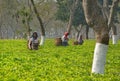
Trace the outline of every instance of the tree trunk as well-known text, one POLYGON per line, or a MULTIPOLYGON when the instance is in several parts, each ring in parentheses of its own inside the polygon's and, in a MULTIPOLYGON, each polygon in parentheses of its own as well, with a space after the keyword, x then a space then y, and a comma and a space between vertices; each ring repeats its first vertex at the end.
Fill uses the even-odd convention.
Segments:
POLYGON ((89 27, 93 27, 95 33, 96 43, 95 49, 94 51, 94 55, 92 69, 92 73, 98 73, 103 74, 104 72, 105 63, 107 50, 108 49, 109 39, 109 31, 107 23, 105 18, 104 17, 101 9, 98 5, 98 1, 96 0, 83 0, 83 7, 85 15, 86 20, 89 26, 89 27))
POLYGON ((0 28, 0 39, 2 39, 2 34, 1 25, 0 28))
POLYGON ((113 44, 117 44, 117 35, 116 26, 114 24, 114 17, 116 14, 116 9, 118 6, 118 4, 119 0, 113 0, 110 10, 109 8, 109 4, 108 0, 104 0, 103 9, 104 7, 104 12, 107 17, 108 21, 108 26, 110 30, 111 28, 112 32, 112 36, 113 44))
POLYGON ((29 0, 27 2, 27 3, 29 7, 30 11, 30 13, 27 19, 26 18, 27 30, 27 37, 29 40, 31 33, 30 22, 30 18, 32 15, 32 10, 31 5, 29 0))
POLYGON ((109 15, 108 22, 109 29, 110 29, 112 22, 113 24, 114 15, 116 15, 116 9, 118 6, 119 0, 113 0, 112 4, 109 15))
POLYGON ((43 45, 45 40, 45 30, 43 26, 43 23, 41 17, 40 17, 36 7, 33 0, 31 0, 31 2, 33 6, 34 11, 38 20, 40 24, 41 32, 41 40, 40 45, 43 45))
POLYGON ((68 24, 67 31, 69 34, 72 26, 73 16, 74 16, 72 11, 69 12, 71 13, 70 16, 68 24))
POLYGON ((0 19, 1 17, 0 22, 0 39, 2 39, 2 23, 3 25, 2 16, 0 13, 0 19))
POLYGON ((67 28, 67 33, 68 31, 69 35, 71 30, 72 24, 74 17, 75 10, 78 4, 78 1, 80 0, 75 0, 73 4, 71 9, 70 10, 70 16, 67 28))
POLYGON ((104 15, 108 21, 109 18, 110 11, 109 8, 109 4, 108 0, 103 0, 103 11, 104 15))
POLYGON ((112 35, 112 42, 113 44, 117 44, 118 37, 117 34, 117 29, 115 25, 113 24, 111 25, 112 35))
POLYGON ((74 28, 76 32, 75 37, 75 41, 78 41, 78 39, 80 35, 80 33, 82 30, 83 25, 81 23, 80 28, 81 29, 77 29, 77 27, 74 27, 74 28))
POLYGON ((88 34, 89 30, 89 26, 87 24, 86 29, 86 39, 89 39, 88 34))
POLYGON ((27 37, 29 40, 31 33, 31 28, 30 30, 29 20, 27 20, 27 37))
POLYGON ((2 23, 0 21, 0 39, 2 39, 2 23))
POLYGON ((114 0, 112 3, 112 5, 110 9, 110 15, 109 13, 108 24, 110 30, 111 28, 112 32, 112 38, 113 44, 117 44, 117 39, 118 41, 117 34, 117 30, 116 32, 117 29, 115 25, 114 24, 114 19, 113 21, 115 14, 116 16, 116 9, 118 6, 119 0, 114 0))

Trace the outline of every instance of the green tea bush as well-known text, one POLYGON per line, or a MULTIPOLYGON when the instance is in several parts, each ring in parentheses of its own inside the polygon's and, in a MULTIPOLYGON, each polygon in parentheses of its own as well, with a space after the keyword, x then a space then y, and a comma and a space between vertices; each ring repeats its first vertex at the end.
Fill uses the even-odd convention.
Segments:
POLYGON ((105 69, 105 73, 104 75, 96 74, 91 74, 91 70, 93 57, 95 42, 94 40, 85 40, 84 44, 75 46, 76 45, 72 45, 73 41, 71 39, 70 43, 69 41, 70 45, 65 47, 61 46, 55 46, 54 44, 54 40, 52 39, 47 39, 44 46, 39 46, 39 50, 31 50, 27 49, 27 41, 25 40, 0 40, 0 81, 120 81, 120 40, 119 43, 116 45, 112 45, 111 41, 108 50, 106 64, 105 69))

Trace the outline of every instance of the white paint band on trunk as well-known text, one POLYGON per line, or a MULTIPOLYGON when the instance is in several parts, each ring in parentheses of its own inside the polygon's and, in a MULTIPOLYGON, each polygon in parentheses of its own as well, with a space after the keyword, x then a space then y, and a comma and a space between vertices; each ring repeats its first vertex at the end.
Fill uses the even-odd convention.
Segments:
POLYGON ((112 35, 112 40, 113 44, 117 44, 118 36, 116 35, 112 35))
POLYGON ((28 41, 30 38, 30 36, 27 36, 28 41))
POLYGON ((41 45, 43 45, 45 40, 45 36, 41 36, 40 46, 41 45))
POLYGON ((96 43, 95 50, 94 51, 94 55, 92 69, 92 73, 96 73, 103 74, 104 73, 104 69, 106 60, 106 54, 108 49, 108 45, 103 44, 99 43, 96 43))

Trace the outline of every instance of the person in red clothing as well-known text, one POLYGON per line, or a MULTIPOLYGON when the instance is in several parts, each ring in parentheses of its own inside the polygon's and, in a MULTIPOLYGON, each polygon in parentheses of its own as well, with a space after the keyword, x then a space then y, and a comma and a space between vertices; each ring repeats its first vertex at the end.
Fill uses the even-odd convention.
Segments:
POLYGON ((63 46, 67 46, 68 44, 68 39, 69 41, 68 37, 69 33, 67 32, 65 32, 61 39, 62 39, 62 44, 63 46))

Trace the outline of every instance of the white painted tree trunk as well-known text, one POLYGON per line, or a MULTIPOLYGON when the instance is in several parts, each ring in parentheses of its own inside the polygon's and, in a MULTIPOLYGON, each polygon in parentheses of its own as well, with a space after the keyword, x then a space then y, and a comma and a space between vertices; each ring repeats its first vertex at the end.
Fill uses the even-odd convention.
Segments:
POLYGON ((42 46, 43 45, 45 40, 45 36, 41 36, 41 37, 40 45, 42 46))
POLYGON ((117 44, 118 36, 116 35, 112 35, 112 42, 113 44, 117 44))
POLYGON ((92 69, 92 73, 96 73, 103 74, 104 73, 104 69, 106 60, 106 54, 108 49, 108 45, 103 44, 99 43, 96 43, 95 50, 94 51, 94 55, 92 69))
POLYGON ((27 40, 31 39, 30 38, 30 36, 27 36, 27 40))

